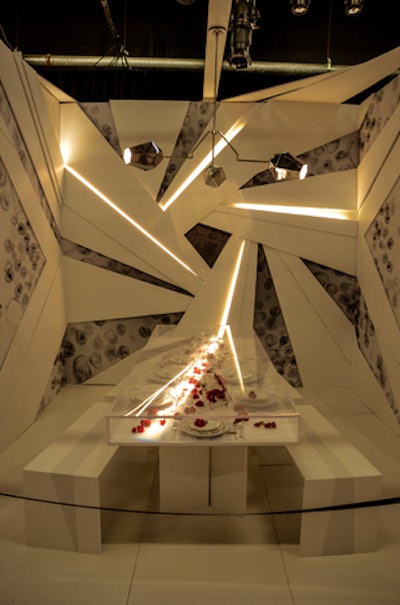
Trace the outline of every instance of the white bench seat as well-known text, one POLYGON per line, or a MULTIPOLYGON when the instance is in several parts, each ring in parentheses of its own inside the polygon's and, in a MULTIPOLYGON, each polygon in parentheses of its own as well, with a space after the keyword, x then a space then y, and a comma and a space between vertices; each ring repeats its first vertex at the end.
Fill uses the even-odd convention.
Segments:
MULTIPOLYGON (((133 472, 132 458, 138 459, 137 448, 121 448, 109 444, 107 438, 106 416, 110 409, 109 403, 100 402, 94 404, 61 435, 32 460, 23 470, 23 484, 25 500, 26 540, 28 545, 47 548, 89 553, 100 553, 102 549, 102 506, 119 503, 123 500, 125 487, 123 480, 116 490, 114 488, 119 481, 118 472, 129 464, 129 472, 133 472)), ((141 459, 145 461, 146 452, 142 448, 141 459)))
MULTIPOLYGON (((353 445, 349 443, 334 426, 311 405, 301 405, 300 439, 297 443, 288 445, 286 449, 303 479, 301 510, 332 507, 332 510, 308 512, 301 513, 299 552, 300 556, 312 556, 369 552, 376 551, 377 545, 378 507, 361 507, 333 509, 337 506, 376 501, 382 496, 382 475, 353 445)), ((268 454, 273 455, 272 448, 263 448, 262 456, 268 461, 268 454)), ((282 523, 286 522, 283 516, 282 523)))

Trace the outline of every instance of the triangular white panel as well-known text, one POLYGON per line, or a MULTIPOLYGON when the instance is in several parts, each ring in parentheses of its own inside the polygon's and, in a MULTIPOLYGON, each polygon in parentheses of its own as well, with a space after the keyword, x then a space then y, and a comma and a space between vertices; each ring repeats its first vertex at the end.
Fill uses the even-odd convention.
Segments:
POLYGON ((255 294, 257 251, 257 246, 251 242, 246 242, 239 238, 232 236, 228 241, 216 262, 208 279, 191 303, 175 331, 174 335, 182 334, 192 326, 219 326, 223 324, 237 324, 252 326, 255 294))
POLYGON ((308 297, 285 262, 285 256, 265 246, 265 252, 286 324, 302 378, 304 386, 347 386, 349 382, 349 375, 350 365, 342 350, 332 336, 331 332, 332 326, 328 328, 315 310, 308 297))
POLYGON ((85 263, 64 257, 63 264, 67 319, 68 323, 117 318, 132 317, 162 313, 172 313, 184 311, 191 299, 184 295, 140 281, 85 263))

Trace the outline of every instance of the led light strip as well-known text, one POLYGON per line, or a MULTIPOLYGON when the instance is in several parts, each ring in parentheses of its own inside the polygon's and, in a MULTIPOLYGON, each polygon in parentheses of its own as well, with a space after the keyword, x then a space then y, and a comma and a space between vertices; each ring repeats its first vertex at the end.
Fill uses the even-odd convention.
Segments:
POLYGON ((197 277, 197 274, 185 263, 139 224, 135 221, 127 214, 107 197, 98 189, 88 181, 79 173, 67 164, 63 165, 68 172, 69 172, 85 186, 123 218, 155 244, 158 247, 191 274, 197 277))
POLYGON ((238 277, 245 246, 245 240, 243 240, 240 248, 231 281, 223 313, 221 319, 220 327, 218 333, 216 337, 222 339, 226 328, 228 318, 232 303, 234 293, 238 277))
POLYGON ((307 216, 343 220, 352 220, 355 211, 350 211, 344 210, 323 208, 294 206, 274 205, 250 203, 238 203, 230 204, 230 207, 248 210, 252 210, 262 212, 279 213, 303 216, 307 216))
POLYGON ((164 202, 159 204, 162 210, 166 211, 189 186, 201 172, 205 170, 210 164, 213 157, 217 157, 223 150, 239 133, 245 125, 245 120, 240 120, 230 128, 224 136, 207 155, 194 169, 178 189, 173 193, 171 197, 164 202))
MULTIPOLYGON (((189 364, 182 370, 174 376, 165 384, 142 402, 124 414, 125 418, 136 413, 139 414, 143 413, 156 398, 164 391, 175 381, 179 379, 182 375, 189 371, 193 364, 189 364)), ((171 408, 175 406, 172 403, 171 408)))

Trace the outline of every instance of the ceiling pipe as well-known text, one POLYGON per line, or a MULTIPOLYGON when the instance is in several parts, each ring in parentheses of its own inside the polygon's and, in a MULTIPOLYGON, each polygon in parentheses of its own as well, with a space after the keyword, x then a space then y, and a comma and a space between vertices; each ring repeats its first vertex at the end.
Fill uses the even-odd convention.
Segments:
MULTIPOLYGON (((123 62, 119 57, 60 55, 48 55, 23 55, 24 60, 33 67, 62 67, 78 69, 102 68, 123 69, 144 69, 204 71, 204 59, 165 58, 143 57, 124 57, 123 62)), ((253 61, 245 71, 251 73, 272 73, 290 75, 314 75, 330 71, 335 71, 345 69, 350 66, 334 66, 323 64, 309 63, 253 61)), ((224 71, 238 71, 229 65, 229 61, 224 61, 222 67, 224 71)))

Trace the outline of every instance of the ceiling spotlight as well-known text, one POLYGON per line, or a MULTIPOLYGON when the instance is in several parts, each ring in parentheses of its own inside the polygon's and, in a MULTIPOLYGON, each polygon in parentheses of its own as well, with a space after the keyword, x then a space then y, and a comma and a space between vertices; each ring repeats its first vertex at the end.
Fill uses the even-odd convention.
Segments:
POLYGON ((358 16, 361 12, 363 7, 364 1, 365 0, 344 0, 345 15, 350 16, 358 16))
POLYGON ((204 172, 204 177, 206 185, 213 187, 219 187, 226 179, 225 173, 223 168, 218 166, 217 167, 215 164, 208 167, 204 172))
POLYGON ((229 27, 230 35, 230 51, 229 62, 231 66, 237 69, 246 69, 251 63, 251 59, 249 51, 252 41, 252 31, 257 28, 257 19, 260 15, 256 7, 256 0, 233 0, 232 11, 231 11, 229 27))
POLYGON ((308 11, 309 7, 311 3, 311 0, 290 0, 292 13, 297 16, 305 15, 308 11))
POLYGON ((124 148, 123 157, 125 163, 141 169, 147 171, 154 169, 163 159, 163 152, 153 140, 145 143, 130 147, 124 148))
POLYGON ((306 177, 308 166, 302 162, 296 157, 287 152, 276 154, 270 161, 275 174, 275 178, 277 181, 297 178, 302 180, 306 177))

